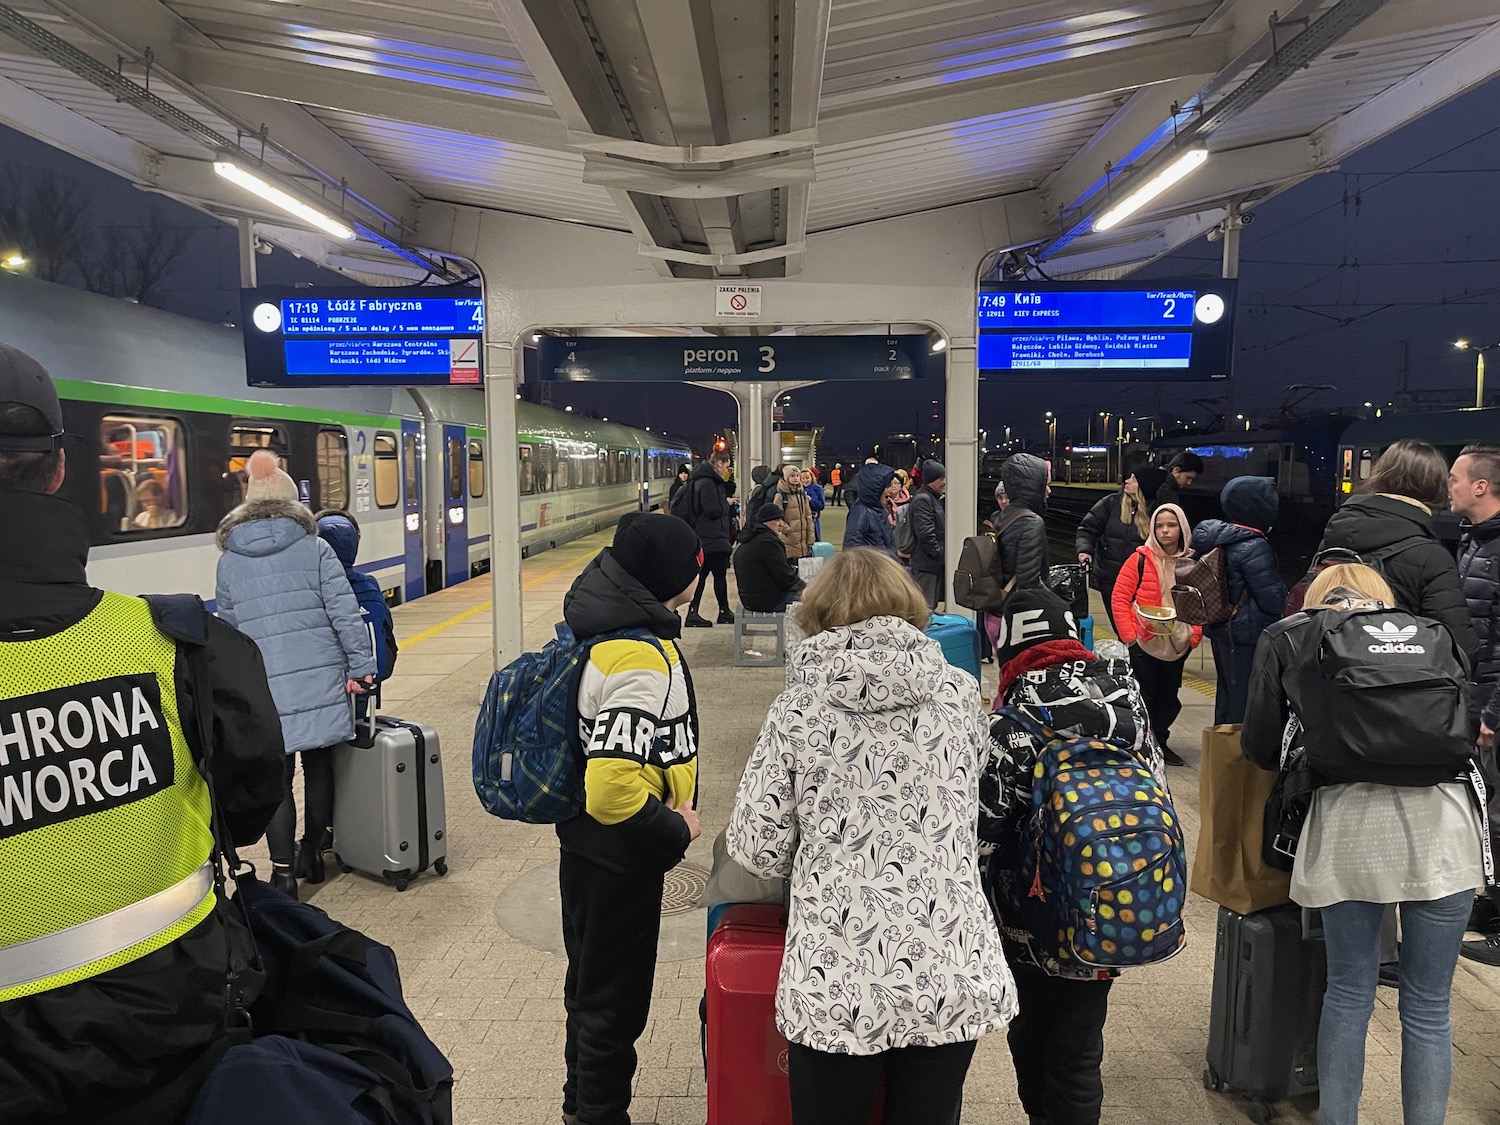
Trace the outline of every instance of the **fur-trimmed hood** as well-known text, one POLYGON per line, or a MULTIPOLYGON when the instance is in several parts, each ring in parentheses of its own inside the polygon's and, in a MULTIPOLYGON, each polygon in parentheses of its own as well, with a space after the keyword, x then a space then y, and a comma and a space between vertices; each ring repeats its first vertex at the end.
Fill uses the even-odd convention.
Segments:
POLYGON ((313 536, 317 534, 317 527, 312 514, 304 505, 283 500, 258 500, 244 503, 229 512, 222 520, 216 532, 216 542, 219 550, 254 556, 276 553, 304 535, 313 536))

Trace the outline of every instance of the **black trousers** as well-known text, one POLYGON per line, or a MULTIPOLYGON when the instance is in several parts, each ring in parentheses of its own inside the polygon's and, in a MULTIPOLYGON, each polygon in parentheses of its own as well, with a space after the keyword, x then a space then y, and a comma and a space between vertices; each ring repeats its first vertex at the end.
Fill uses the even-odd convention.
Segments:
POLYGON ((1215 639, 1211 641, 1216 668, 1217 683, 1214 721, 1216 725, 1242 723, 1248 703, 1248 692, 1256 646, 1255 642, 1231 644, 1228 640, 1215 639))
POLYGON ((1100 1072, 1104 1049, 1103 1033, 1111 981, 1081 981, 1052 977, 1034 968, 1017 964, 1012 967, 1021 1009, 1008 1028, 1007 1037, 1016 1073, 1019 1099, 1033 1122, 1048 1125, 1099 1125, 1104 1086, 1100 1072))
POLYGON ((296 808, 293 785, 298 756, 303 759, 304 779, 304 841, 315 842, 332 829, 334 790, 332 748, 321 748, 286 755, 283 800, 268 825, 266 833, 268 849, 274 866, 289 866, 293 865, 296 834, 296 808))
POLYGON ((664 876, 620 875, 565 850, 561 851, 559 877, 564 942, 568 959, 564 996, 566 1016, 564 1114, 576 1117, 576 1125, 630 1125, 629 1109, 637 1060, 635 1047, 649 1016, 659 935, 664 876))
POLYGON ((727 583, 727 573, 731 557, 729 553, 713 553, 705 552, 697 587, 690 607, 691 612, 698 613, 708 579, 712 574, 714 585, 714 592, 720 611, 730 610, 727 583))
POLYGON ((830 498, 830 503, 836 506, 842 506, 843 502, 843 487, 841 483, 840 485, 833 486, 832 494, 830 498))
POLYGON ((886 1087, 882 1125, 958 1125, 965 1079, 977 1042, 967 1041, 937 1046, 900 1048, 872 1055, 831 1054, 796 1044, 789 1045, 788 1062, 793 1125, 868 1125, 882 1078, 886 1087))
POLYGON ((1130 648, 1130 664, 1140 689, 1158 745, 1166 748, 1173 723, 1181 712, 1180 692, 1186 657, 1173 661, 1161 660, 1143 651, 1137 645, 1130 648))

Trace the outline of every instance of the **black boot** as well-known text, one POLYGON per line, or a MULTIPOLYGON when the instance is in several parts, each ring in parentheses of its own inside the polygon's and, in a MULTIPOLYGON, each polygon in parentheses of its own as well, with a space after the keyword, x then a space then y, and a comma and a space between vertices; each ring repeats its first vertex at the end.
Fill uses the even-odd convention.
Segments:
POLYGON ((734 613, 729 609, 725 608, 721 608, 716 620, 717 624, 734 624, 735 618, 734 613))
POLYGON ((685 623, 686 627, 699 628, 709 628, 713 626, 713 622, 705 618, 698 613, 696 609, 690 609, 685 619, 685 623))
POLYGON ((294 899, 298 899, 298 889, 297 880, 290 867, 276 866, 272 869, 271 885, 294 899))
POLYGON ((325 868, 323 848, 304 839, 299 845, 294 873, 295 877, 311 884, 321 884, 325 879, 325 868))

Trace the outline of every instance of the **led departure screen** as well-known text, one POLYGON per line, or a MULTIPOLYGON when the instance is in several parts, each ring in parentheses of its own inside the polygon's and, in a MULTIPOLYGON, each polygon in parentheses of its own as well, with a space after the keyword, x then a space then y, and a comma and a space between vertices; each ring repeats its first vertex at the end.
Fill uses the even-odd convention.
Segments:
POLYGON ((358 289, 290 289, 277 287, 241 291, 248 383, 259 386, 396 385, 481 385, 484 309, 478 290, 427 288, 358 289))
POLYGON ((1092 378, 1147 378, 1155 380, 1190 380, 1227 378, 1231 368, 1235 282, 1194 280, 1149 282, 1011 283, 982 286, 977 296, 978 364, 981 374, 1018 379, 1049 379, 1073 373, 1092 378))

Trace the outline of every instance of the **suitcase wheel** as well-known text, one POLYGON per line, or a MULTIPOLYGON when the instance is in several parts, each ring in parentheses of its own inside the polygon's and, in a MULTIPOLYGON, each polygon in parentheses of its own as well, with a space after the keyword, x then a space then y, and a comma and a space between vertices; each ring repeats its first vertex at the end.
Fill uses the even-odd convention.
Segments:
POLYGON ((408 878, 404 877, 399 877, 394 880, 394 886, 397 892, 403 892, 408 889, 410 882, 408 878))
POLYGON ((437 859, 433 865, 433 869, 438 876, 445 876, 449 870, 445 859, 437 859))

